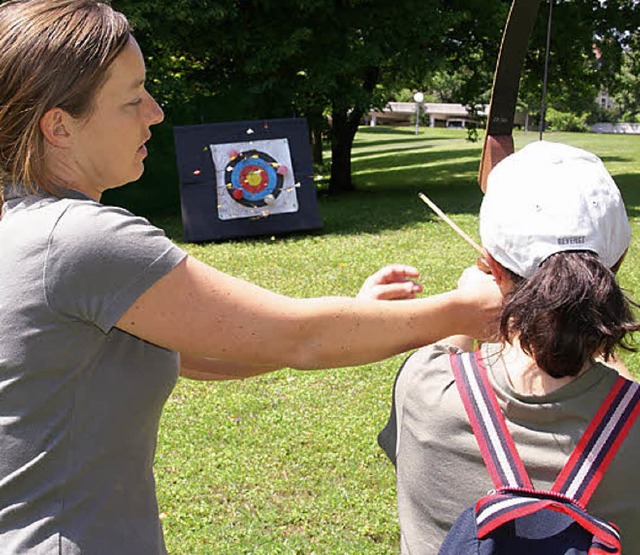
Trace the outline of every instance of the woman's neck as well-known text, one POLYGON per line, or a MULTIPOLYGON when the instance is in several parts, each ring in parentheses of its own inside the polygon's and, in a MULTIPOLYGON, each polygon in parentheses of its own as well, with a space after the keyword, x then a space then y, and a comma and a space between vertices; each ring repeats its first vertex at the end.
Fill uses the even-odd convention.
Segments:
POLYGON ((49 187, 53 188, 60 187, 71 190, 75 190, 85 194, 95 200, 99 201, 101 196, 102 191, 95 187, 84 177, 77 164, 65 151, 58 149, 53 149, 49 146, 45 154, 45 163, 49 180, 49 187))
MULTIPOLYGON (((574 380, 578 376, 568 376, 561 378, 554 378, 536 365, 535 360, 530 357, 523 351, 517 338, 514 338, 511 344, 507 343, 503 346, 502 355, 506 370, 508 380, 516 392, 526 395, 535 395, 540 396, 549 394, 574 380)), ((589 359, 578 375, 579 375, 591 366, 594 363, 589 359)))

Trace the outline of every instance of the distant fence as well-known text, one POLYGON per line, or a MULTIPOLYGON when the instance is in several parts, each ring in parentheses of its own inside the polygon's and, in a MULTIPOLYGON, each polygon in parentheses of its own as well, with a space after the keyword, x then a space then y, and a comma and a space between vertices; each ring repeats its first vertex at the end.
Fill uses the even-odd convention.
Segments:
POLYGON ((592 131, 596 133, 623 134, 640 134, 640 123, 603 123, 596 123, 591 126, 592 131))

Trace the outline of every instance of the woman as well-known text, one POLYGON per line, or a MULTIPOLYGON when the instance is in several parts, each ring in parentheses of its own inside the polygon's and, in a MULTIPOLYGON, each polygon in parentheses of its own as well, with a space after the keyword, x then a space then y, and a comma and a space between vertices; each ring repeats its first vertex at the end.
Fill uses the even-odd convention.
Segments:
MULTIPOLYGON (((614 275, 629 245, 631 233, 623 202, 617 187, 599 159, 588 152, 564 145, 540 142, 530 144, 496 166, 489 177, 487 191, 480 210, 480 233, 491 273, 504 295, 499 342, 482 344, 480 357, 534 489, 549 490, 579 439, 619 375, 612 368, 593 359, 609 359, 617 345, 625 346, 627 334, 640 329, 614 275)), ((409 357, 399 373, 394 390, 394 409, 388 425, 378 439, 396 465, 398 502, 403 554, 436 554, 456 518, 495 487, 487 471, 454 380, 449 354, 471 350, 472 342, 468 337, 457 336, 420 350, 409 357)), ((636 422, 588 505, 589 513, 620 526, 624 554, 640 553, 640 478, 636 470, 640 464, 640 428, 636 422)))
MULTIPOLYGON (((306 369, 352 365, 380 359, 456 332, 479 333, 500 302, 494 289, 457 291, 428 299, 389 303, 341 298, 290 299, 224 274, 193 259, 169 241, 162 232, 124 210, 100 205, 101 192, 140 178, 151 126, 162 121, 163 112, 146 90, 143 57, 123 15, 94 0, 12 0, 0 5, 0 167, 5 192, 0 227, 0 432, 0 547, 3 554, 22 553, 153 554, 165 552, 156 501, 152 465, 160 414, 179 374, 205 379, 237 378, 285 367, 306 369)), ((411 297, 416 292, 410 268, 387 268, 369 280, 362 295, 411 297)))

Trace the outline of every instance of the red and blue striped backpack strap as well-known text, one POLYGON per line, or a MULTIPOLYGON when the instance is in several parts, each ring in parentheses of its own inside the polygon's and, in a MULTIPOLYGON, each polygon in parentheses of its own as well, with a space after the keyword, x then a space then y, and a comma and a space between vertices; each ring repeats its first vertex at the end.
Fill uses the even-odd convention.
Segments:
POLYGON ((532 484, 519 455, 511 435, 508 430, 493 389, 488 380, 486 369, 479 351, 449 355, 457 386, 485 464, 496 489, 504 487, 532 489, 532 484))
POLYGON ((589 555, 620 554, 620 537, 616 526, 587 514, 586 505, 608 467, 640 413, 640 384, 619 377, 579 441, 550 491, 535 491, 530 481, 505 422, 479 351, 473 353, 451 354, 450 359, 457 386, 484 460, 497 491, 482 498, 476 505, 477 536, 482 539, 504 523, 547 508, 570 516, 594 537, 589 555))
POLYGON ((608 467, 640 413, 640 384, 619 377, 615 383, 588 427, 577 444, 568 461, 552 487, 551 491, 567 496, 581 505, 586 506, 608 467))

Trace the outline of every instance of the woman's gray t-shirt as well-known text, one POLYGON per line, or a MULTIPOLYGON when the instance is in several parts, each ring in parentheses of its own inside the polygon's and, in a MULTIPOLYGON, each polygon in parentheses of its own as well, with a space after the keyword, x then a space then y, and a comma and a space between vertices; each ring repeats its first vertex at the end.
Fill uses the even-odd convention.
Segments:
POLYGON ((183 259, 186 254, 147 221, 119 208, 105 206, 77 192, 67 191, 64 198, 20 194, 15 191, 7 193, 0 226, 0 459, 0 550, 4 555, 23 553, 35 554, 146 555, 165 553, 152 469, 161 410, 177 380, 179 361, 177 354, 134 337, 113 326, 139 296, 183 259))

